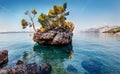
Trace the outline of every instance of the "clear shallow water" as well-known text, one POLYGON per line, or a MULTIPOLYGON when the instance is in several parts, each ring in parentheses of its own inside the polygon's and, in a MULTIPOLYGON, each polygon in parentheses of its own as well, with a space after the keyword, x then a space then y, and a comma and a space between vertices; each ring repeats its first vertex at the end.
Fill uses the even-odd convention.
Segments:
POLYGON ((116 37, 112 35, 108 34, 102 34, 86 33, 88 34, 80 33, 74 34, 73 40, 72 44, 69 45, 65 47, 45 46, 35 44, 32 40, 32 36, 29 36, 30 33, 10 33, 8 34, 0 34, 0 50, 7 49, 9 52, 9 60, 7 64, 3 67, 10 67, 14 66, 17 61, 17 60, 21 59, 22 60, 26 63, 37 62, 35 63, 40 64, 46 62, 51 64, 53 69, 52 74, 84 74, 87 72, 91 74, 120 74, 120 37, 116 37), (91 66, 93 67, 89 67, 89 64, 93 65, 91 66))

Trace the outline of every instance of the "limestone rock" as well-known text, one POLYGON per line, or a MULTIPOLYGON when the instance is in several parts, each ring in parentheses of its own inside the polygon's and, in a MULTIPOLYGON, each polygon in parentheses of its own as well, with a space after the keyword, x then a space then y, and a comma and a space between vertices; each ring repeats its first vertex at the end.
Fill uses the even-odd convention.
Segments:
POLYGON ((55 29, 57 30, 54 29, 52 30, 50 30, 46 32, 38 32, 34 34, 33 40, 36 42, 41 43, 39 44, 53 45, 66 45, 70 43, 71 43, 73 34, 72 31, 65 31, 61 29, 55 29))
POLYGON ((27 74, 37 74, 37 64, 35 63, 31 63, 33 64, 27 64, 26 66, 27 70, 27 74))
POLYGON ((64 45, 65 44, 69 44, 71 42, 72 38, 72 34, 64 32, 60 32, 62 33, 58 33, 54 38, 51 44, 60 44, 64 45))
POLYGON ((30 64, 24 65, 22 61, 19 60, 16 64, 16 66, 12 68, 2 69, 0 69, 0 74, 37 74, 37 64, 36 63, 32 63, 30 64))
POLYGON ((27 71, 25 70, 27 70, 25 66, 21 65, 18 65, 13 68, 3 69, 0 70, 0 74, 27 74, 27 71))
POLYGON ((0 51, 0 65, 1 65, 8 61, 8 51, 6 50, 2 50, 4 51, 0 51))

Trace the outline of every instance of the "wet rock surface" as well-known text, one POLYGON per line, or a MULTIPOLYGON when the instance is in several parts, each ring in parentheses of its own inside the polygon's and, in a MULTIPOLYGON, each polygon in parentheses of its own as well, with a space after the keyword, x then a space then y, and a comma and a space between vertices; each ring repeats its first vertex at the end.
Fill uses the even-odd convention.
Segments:
POLYGON ((18 60, 15 67, 11 68, 8 68, 0 69, 0 74, 52 74, 51 71, 52 73, 52 68, 50 64, 46 63, 44 63, 40 64, 39 68, 36 63, 32 63, 24 65, 23 61, 19 60, 18 60))
POLYGON ((50 30, 46 32, 38 32, 34 34, 33 40, 36 42, 41 43, 39 44, 52 45, 66 45, 70 43, 71 43, 73 34, 72 31, 64 31, 61 29, 52 29, 54 30, 50 30))
POLYGON ((4 51, 0 51, 0 65, 5 64, 8 60, 8 51, 6 50, 2 50, 4 51))
POLYGON ((0 69, 0 74, 37 74, 37 64, 36 63, 32 63, 30 64, 24 65, 22 61, 19 60, 16 64, 16 66, 12 68, 2 69, 0 69))
POLYGON ((22 65, 19 65, 13 68, 6 69, 2 69, 0 70, 0 74, 27 74, 26 67, 22 65))
POLYGON ((37 64, 35 63, 31 63, 33 64, 27 64, 26 66, 27 70, 27 74, 37 74, 37 64))

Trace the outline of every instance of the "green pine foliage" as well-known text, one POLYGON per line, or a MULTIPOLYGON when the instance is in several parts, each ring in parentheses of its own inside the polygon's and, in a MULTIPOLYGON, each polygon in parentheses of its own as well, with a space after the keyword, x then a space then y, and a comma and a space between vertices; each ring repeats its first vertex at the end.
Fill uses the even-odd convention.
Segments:
MULTIPOLYGON (((72 27, 73 27, 73 23, 68 22, 66 21, 67 19, 68 14, 69 16, 69 12, 66 11, 67 7, 67 3, 64 3, 62 6, 54 5, 52 9, 49 10, 48 14, 45 14, 41 13, 38 17, 38 21, 41 25, 40 29, 38 30, 44 31, 55 28, 61 28, 65 30, 66 29, 69 27, 69 28, 72 27)), ((26 16, 27 14, 30 18, 31 22, 28 22, 24 19, 21 20, 21 22, 23 29, 27 28, 27 26, 32 27, 33 27, 34 31, 36 32, 36 31, 33 19, 34 19, 34 18, 37 13, 37 12, 34 8, 31 12, 31 15, 29 11, 26 11, 25 14, 26 16)))

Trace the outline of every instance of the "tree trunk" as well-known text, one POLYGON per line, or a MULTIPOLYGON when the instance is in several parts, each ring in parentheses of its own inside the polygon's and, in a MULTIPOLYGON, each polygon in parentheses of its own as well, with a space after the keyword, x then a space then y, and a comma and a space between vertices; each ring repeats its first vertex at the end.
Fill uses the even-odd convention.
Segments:
POLYGON ((36 29, 32 18, 31 19, 33 28, 35 33, 36 33, 36 29))

